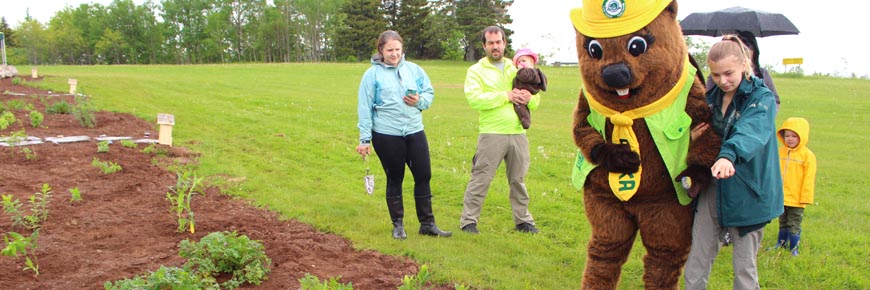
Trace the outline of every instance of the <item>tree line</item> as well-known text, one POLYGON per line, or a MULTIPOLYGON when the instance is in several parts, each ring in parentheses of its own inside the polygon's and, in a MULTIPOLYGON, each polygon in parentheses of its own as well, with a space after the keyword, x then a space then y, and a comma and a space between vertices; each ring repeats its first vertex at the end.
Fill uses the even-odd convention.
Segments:
POLYGON ((44 24, 27 15, 22 22, 11 28, 4 17, 0 18, 0 32, 5 33, 8 63, 35 65, 57 64, 74 65, 113 64, 189 64, 263 62, 348 62, 367 61, 376 50, 376 37, 386 29, 396 30, 403 37, 406 57, 417 59, 475 60, 483 56, 479 32, 486 26, 494 25, 503 27, 508 38, 512 32, 504 26, 513 22, 506 10, 514 1, 492 0, 185 0, 148 0, 139 6, 131 0, 115 0, 107 5, 93 3, 65 7, 44 24))

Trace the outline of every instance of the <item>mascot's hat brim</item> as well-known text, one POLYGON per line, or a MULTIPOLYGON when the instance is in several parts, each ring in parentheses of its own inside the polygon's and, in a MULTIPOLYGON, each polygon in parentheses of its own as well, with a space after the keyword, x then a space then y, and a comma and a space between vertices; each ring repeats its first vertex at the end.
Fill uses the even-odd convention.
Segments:
POLYGON ((577 31, 586 36, 597 38, 609 38, 628 34, 639 30, 653 21, 673 0, 583 0, 583 7, 570 10, 570 18, 577 31))

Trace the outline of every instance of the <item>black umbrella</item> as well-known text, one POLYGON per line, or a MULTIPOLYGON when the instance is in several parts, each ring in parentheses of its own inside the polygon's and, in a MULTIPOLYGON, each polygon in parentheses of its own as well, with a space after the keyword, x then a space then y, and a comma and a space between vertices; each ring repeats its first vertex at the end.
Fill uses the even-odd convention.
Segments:
POLYGON ((692 13, 680 22, 681 27, 684 35, 696 35, 715 36, 742 31, 750 32, 757 37, 762 37, 778 35, 794 35, 799 34, 799 30, 784 15, 776 13, 772 13, 740 7, 732 7, 726 9, 717 11, 700 13, 692 13))

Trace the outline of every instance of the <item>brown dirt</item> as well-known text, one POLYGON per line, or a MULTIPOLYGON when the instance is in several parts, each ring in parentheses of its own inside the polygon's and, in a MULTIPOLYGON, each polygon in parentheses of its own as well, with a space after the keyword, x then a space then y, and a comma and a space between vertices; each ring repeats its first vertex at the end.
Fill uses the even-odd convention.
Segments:
MULTIPOLYGON (((403 275, 415 275, 420 266, 408 258, 389 256, 373 251, 356 251, 349 240, 336 235, 322 233, 310 226, 297 221, 283 219, 273 212, 255 207, 246 202, 223 194, 215 187, 208 188, 207 194, 195 196, 192 203, 197 225, 195 234, 176 232, 177 224, 165 197, 168 187, 175 184, 176 176, 164 166, 173 162, 195 162, 197 155, 181 147, 160 146, 169 152, 163 160, 152 165, 152 155, 141 152, 145 145, 141 144, 136 149, 123 147, 117 142, 111 145, 109 153, 97 153, 95 140, 57 145, 51 143, 27 146, 36 153, 37 160, 27 160, 19 147, 0 147, 0 193, 13 195, 22 201, 24 210, 29 211, 29 197, 47 183, 53 188, 48 217, 39 233, 38 247, 34 252, 38 259, 40 276, 23 270, 24 257, 0 256, 0 289, 102 289, 105 282, 134 277, 157 270, 160 265, 180 266, 186 261, 178 255, 178 243, 186 238, 197 241, 208 233, 218 231, 234 231, 263 242, 267 256, 272 260, 271 272, 265 282, 258 286, 245 284, 240 289, 299 289, 299 280, 308 272, 323 279, 341 276, 340 283, 352 282, 355 289, 394 289, 401 284, 403 275), (106 176, 90 164, 94 157, 120 164, 124 170, 106 176), (68 188, 80 188, 83 201, 71 203, 68 188)), ((156 124, 125 113, 98 112, 96 128, 84 128, 70 115, 46 114, 42 99, 50 104, 63 100, 74 105, 74 98, 69 95, 48 97, 50 93, 22 85, 12 85, 12 79, 0 79, 0 102, 18 99, 31 104, 46 117, 41 128, 31 128, 25 110, 13 111, 20 122, 0 132, 2 137, 24 128, 29 136, 43 137, 87 135, 92 138, 102 135, 142 138, 146 131, 156 138, 156 124), (22 93, 26 96, 13 96, 7 92, 22 93)), ((12 228, 9 215, 0 215, 0 233, 15 231, 29 236, 30 231, 20 227, 12 228)), ((23 76, 26 81, 40 81, 23 76)))

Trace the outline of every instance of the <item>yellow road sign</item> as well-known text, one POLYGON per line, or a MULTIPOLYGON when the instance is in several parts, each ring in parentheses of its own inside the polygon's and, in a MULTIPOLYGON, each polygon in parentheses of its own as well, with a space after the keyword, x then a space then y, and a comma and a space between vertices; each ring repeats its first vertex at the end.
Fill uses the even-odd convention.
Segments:
POLYGON ((798 65, 803 63, 803 58, 783 58, 783 64, 785 65, 796 64, 798 65))

